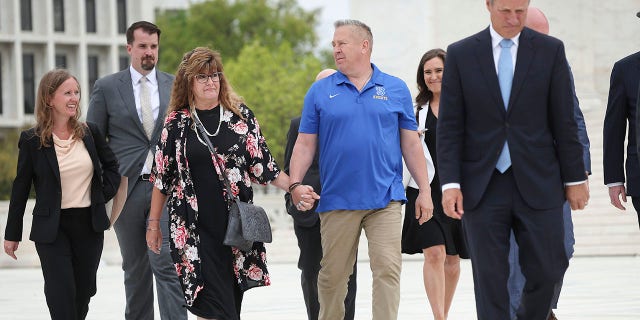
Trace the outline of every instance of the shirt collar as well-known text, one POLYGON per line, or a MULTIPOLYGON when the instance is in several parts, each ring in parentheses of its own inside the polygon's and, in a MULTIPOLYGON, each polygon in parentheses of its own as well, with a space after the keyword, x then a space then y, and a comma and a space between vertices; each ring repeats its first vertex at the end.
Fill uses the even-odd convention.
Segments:
MULTIPOLYGON (((136 70, 131 66, 129 68, 131 75, 132 81, 134 84, 138 84, 143 75, 136 70)), ((147 81, 153 85, 157 85, 156 70, 154 67, 149 74, 146 75, 147 81)))
MULTIPOLYGON (((500 41, 504 39, 494 28, 492 24, 491 25, 489 29, 491 37, 492 43, 492 48, 495 48, 499 46, 500 41)), ((512 40, 514 44, 515 47, 517 47, 519 43, 519 37, 521 33, 521 32, 509 40, 512 40)))
MULTIPOLYGON (((381 72, 374 63, 370 63, 371 66, 373 71, 370 79, 369 80, 370 83, 377 84, 381 84, 379 80, 379 76, 381 72)), ((348 80, 347 76, 338 70, 337 75, 338 73, 338 79, 337 84, 341 84, 347 82, 348 80)))

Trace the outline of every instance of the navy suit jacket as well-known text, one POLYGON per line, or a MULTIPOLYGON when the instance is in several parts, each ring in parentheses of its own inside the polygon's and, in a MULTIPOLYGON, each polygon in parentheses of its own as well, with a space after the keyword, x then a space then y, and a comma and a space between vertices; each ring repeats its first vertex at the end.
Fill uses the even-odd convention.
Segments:
POLYGON ((561 206, 564 201, 564 183, 586 180, 582 148, 578 139, 571 86, 570 73, 562 42, 524 27, 520 35, 512 88, 509 104, 506 111, 501 95, 492 51, 489 27, 478 33, 449 46, 444 70, 437 142, 440 184, 461 183, 465 209, 473 209, 478 205, 494 172, 497 161, 505 140, 509 145, 514 179, 520 193, 527 204, 535 210, 548 209, 561 206))
POLYGON ((572 73, 570 74, 571 78, 571 84, 573 96, 574 116, 577 122, 578 136, 580 142, 583 148, 583 160, 586 172, 590 175, 592 171, 591 168, 590 147, 590 143, 587 132, 583 114, 579 106, 579 101, 576 95, 574 82, 572 73))
MULTIPOLYGON (((59 168, 54 146, 40 147, 40 138, 35 135, 35 129, 33 128, 22 132, 20 137, 17 173, 12 190, 5 235, 5 240, 22 241, 23 217, 32 183, 35 188, 36 202, 33 211, 33 217, 30 238, 34 242, 51 243, 56 239, 60 220, 61 202, 61 185, 59 168)), ((100 232, 109 228, 109 219, 106 212, 105 205, 116 193, 120 182, 120 176, 118 172, 118 161, 95 125, 90 124, 83 139, 86 148, 92 161, 94 170, 91 185, 91 216, 93 231, 100 232)))
POLYGON ((614 64, 611 74, 609 94, 603 129, 603 157, 604 183, 627 182, 626 194, 632 196, 640 196, 640 166, 637 148, 637 119, 636 121, 638 88, 640 80, 640 51, 620 60, 614 64), (625 139, 627 137, 626 160, 625 164, 625 139), (625 178, 625 168, 626 166, 626 181, 625 178), (626 137, 628 124, 628 134, 626 137))

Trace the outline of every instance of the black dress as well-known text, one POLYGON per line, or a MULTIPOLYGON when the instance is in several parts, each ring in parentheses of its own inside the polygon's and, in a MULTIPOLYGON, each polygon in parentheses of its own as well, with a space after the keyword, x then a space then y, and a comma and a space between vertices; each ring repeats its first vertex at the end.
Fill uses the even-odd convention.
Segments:
POLYGON ((436 153, 436 133, 437 119, 429 106, 425 123, 426 131, 424 135, 425 142, 429 150, 435 169, 435 174, 431 183, 431 195, 434 207, 433 217, 420 226, 415 216, 415 203, 419 190, 408 186, 406 190, 407 201, 405 208, 405 213, 402 234, 402 253, 412 254, 421 253, 424 248, 428 248, 437 245, 445 245, 446 255, 458 255, 462 258, 468 258, 467 249, 463 237, 461 221, 447 216, 444 212, 442 205, 442 193, 439 178, 437 173, 438 169, 436 153))
MULTIPOLYGON (((204 288, 198 294, 192 306, 188 308, 193 314, 204 318, 208 318, 236 320, 240 318, 240 307, 243 295, 235 280, 231 247, 222 244, 228 219, 227 207, 222 194, 222 187, 212 162, 210 153, 206 145, 200 143, 196 134, 193 130, 188 130, 188 144, 186 150, 199 208, 197 224, 200 238, 200 247, 201 267, 204 280, 204 288)), ((219 106, 210 110, 196 110, 198 116, 207 130, 213 134, 219 125, 219 106)), ((213 145, 225 150, 234 142, 225 140, 226 133, 225 126, 221 126, 219 135, 209 137, 213 145)))

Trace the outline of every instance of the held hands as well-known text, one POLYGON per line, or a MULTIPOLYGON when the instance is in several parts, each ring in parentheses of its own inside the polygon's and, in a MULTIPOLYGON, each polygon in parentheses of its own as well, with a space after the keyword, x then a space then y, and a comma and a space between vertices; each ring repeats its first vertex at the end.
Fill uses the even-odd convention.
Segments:
POLYGON ((615 186, 609 187, 609 191, 610 203, 615 207, 621 210, 626 210, 626 208, 622 205, 621 200, 625 203, 627 202, 627 198, 626 191, 624 185, 618 185, 620 186, 615 186))
POLYGON ((289 189, 293 203, 295 203, 296 209, 300 211, 306 211, 312 209, 315 203, 315 201, 320 199, 320 196, 314 191, 312 186, 307 185, 297 184, 292 184, 289 189))
POLYGON ((432 200, 430 193, 430 190, 424 190, 421 188, 415 203, 415 215, 418 220, 419 224, 421 225, 433 217, 433 212, 434 208, 432 200))
POLYGON ((585 208, 588 203, 589 198, 589 194, 588 181, 577 185, 565 186, 565 194, 566 198, 570 205, 572 210, 581 210, 585 208))
POLYGON ((464 213, 463 206, 463 198, 461 190, 457 188, 450 188, 443 191, 442 203, 445 214, 450 217, 456 219, 461 219, 464 213))
POLYGON ((147 247, 152 251, 157 254, 159 254, 162 246, 162 233, 159 224, 159 220, 150 219, 147 227, 146 235, 146 239, 147 247))
POLYGON ((17 258, 15 254, 15 251, 17 251, 19 246, 19 242, 17 241, 13 241, 5 240, 4 243, 4 249, 5 253, 11 257, 15 260, 17 260, 17 258))

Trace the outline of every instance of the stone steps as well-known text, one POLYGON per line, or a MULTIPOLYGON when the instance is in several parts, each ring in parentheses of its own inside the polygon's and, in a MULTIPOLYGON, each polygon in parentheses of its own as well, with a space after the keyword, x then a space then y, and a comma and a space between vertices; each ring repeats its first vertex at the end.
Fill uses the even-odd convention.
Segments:
POLYGON ((573 212, 574 232, 576 240, 575 251, 575 256, 592 256, 631 255, 636 256, 640 254, 640 234, 637 215, 631 203, 630 197, 625 206, 626 210, 622 211, 610 205, 608 189, 603 183, 603 152, 602 129, 604 116, 606 109, 606 96, 602 99, 590 101, 583 109, 591 146, 590 151, 591 156, 592 172, 590 179, 590 203, 585 210, 573 212))

